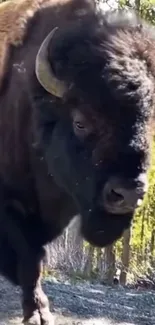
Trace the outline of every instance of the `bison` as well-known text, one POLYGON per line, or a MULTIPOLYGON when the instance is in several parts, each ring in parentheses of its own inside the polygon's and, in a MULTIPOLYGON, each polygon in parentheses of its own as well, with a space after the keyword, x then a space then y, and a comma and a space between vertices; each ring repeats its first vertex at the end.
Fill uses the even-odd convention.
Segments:
POLYGON ((153 136, 155 81, 155 34, 154 29, 132 12, 123 11, 103 13, 92 0, 13 0, 0 4, 0 210, 0 273, 10 280, 14 285, 20 285, 22 292, 23 322, 28 325, 50 325, 52 321, 47 298, 41 287, 41 267, 46 244, 58 237, 76 214, 80 214, 80 233, 90 243, 99 247, 104 247, 116 241, 131 224, 135 210, 140 205, 147 190, 147 173, 150 162, 150 144, 153 136))

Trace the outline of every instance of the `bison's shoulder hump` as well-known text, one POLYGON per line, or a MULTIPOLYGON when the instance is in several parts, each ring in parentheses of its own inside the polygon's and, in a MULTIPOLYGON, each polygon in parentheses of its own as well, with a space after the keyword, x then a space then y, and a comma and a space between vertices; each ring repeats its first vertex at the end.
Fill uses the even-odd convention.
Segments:
POLYGON ((29 21, 35 14, 39 10, 43 7, 49 6, 59 2, 61 0, 9 0, 0 4, 0 85, 1 87, 2 80, 5 72, 5 68, 7 64, 9 56, 9 45, 17 46, 22 44, 27 30, 27 26, 29 21))
POLYGON ((5 68, 7 64, 9 56, 9 45, 17 46, 22 43, 24 36, 26 32, 26 26, 28 21, 35 13, 39 9, 40 3, 44 1, 35 0, 35 1, 31 0, 10 0, 0 4, 0 85, 1 87, 2 80, 5 72, 5 68))
MULTIPOLYGON (((25 34, 27 23, 29 19, 33 17, 36 12, 40 7, 46 0, 10 0, 0 4, 0 43, 3 38, 6 39, 9 44, 13 45, 17 45, 21 43, 25 34)), ((1 47, 1 42, 0 45, 1 47)))
POLYGON ((0 4, 0 35, 1 33, 0 40, 7 37, 8 42, 12 45, 17 45, 22 43, 24 36, 26 32, 26 27, 29 20, 34 16, 37 11, 43 8, 48 7, 52 7, 62 5, 68 3, 69 3, 71 7, 78 3, 78 7, 83 6, 86 1, 86 4, 88 0, 87 1, 73 0, 7 0, 7 1, 0 4))

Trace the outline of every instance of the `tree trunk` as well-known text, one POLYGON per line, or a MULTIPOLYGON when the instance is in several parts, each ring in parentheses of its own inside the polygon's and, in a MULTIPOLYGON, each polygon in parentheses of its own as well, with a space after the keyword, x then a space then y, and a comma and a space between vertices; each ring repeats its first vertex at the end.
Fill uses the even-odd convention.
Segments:
POLYGON ((155 229, 153 229, 151 235, 151 242, 150 246, 151 258, 151 266, 153 266, 154 262, 154 255, 155 241, 155 229))
POLYGON ((135 7, 138 12, 140 12, 141 2, 141 0, 135 0, 135 7))
POLYGON ((120 276, 120 283, 121 285, 125 285, 126 283, 128 269, 129 265, 130 253, 130 247, 131 231, 131 227, 129 228, 124 232, 123 239, 123 244, 122 261, 122 268, 120 276))
POLYGON ((141 257, 143 260, 144 256, 144 228, 145 214, 145 209, 144 209, 142 217, 141 233, 141 257))
POLYGON ((97 263, 96 267, 99 274, 103 273, 102 272, 102 262, 103 256, 102 249, 100 248, 98 248, 96 249, 97 253, 97 263))
POLYGON ((110 245, 105 248, 106 267, 107 271, 106 272, 106 280, 107 284, 111 285, 113 282, 114 275, 115 271, 115 255, 114 246, 112 245, 110 245))
POLYGON ((86 276, 90 277, 91 275, 91 273, 93 269, 93 264, 94 250, 95 248, 91 245, 89 245, 87 258, 84 268, 84 272, 86 276))

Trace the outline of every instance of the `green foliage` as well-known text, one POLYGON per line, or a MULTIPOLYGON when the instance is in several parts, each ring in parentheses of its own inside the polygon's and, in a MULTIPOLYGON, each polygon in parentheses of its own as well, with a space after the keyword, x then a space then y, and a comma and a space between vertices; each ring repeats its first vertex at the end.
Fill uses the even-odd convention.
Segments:
POLYGON ((143 0, 143 1, 141 0, 140 4, 140 8, 139 8, 141 16, 149 21, 153 24, 155 24, 155 0, 143 0))
POLYGON ((119 2, 119 6, 120 8, 131 9, 137 10, 141 17, 145 19, 153 24, 155 24, 155 0, 134 0, 136 1, 130 0, 120 0, 119 2))
POLYGON ((141 262, 144 260, 149 260, 149 256, 150 257, 152 258, 152 254, 154 254, 154 247, 152 250, 151 245, 151 241, 152 235, 155 229, 155 141, 153 141, 152 145, 151 166, 151 167, 148 174, 149 184, 149 188, 146 196, 145 197, 143 204, 137 211, 135 215, 133 226, 133 234, 131 242, 133 252, 139 252, 140 258, 141 258, 141 262), (147 259, 145 256, 147 253, 147 259))

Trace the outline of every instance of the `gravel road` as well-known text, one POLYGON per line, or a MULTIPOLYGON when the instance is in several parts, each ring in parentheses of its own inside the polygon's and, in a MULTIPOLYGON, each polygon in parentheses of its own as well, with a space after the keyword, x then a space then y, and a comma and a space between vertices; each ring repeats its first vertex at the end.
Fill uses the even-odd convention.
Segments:
MULTIPOLYGON (((75 285, 66 282, 66 283, 50 281, 43 282, 44 289, 54 306, 54 325, 132 325, 155 325, 155 291, 143 291, 129 290, 121 288, 117 288, 105 287, 101 285, 92 285, 88 283, 79 283, 75 285)), ((4 278, 0 277, 0 325, 21 324, 21 316, 20 291, 18 287, 14 287, 7 282, 4 278)))

